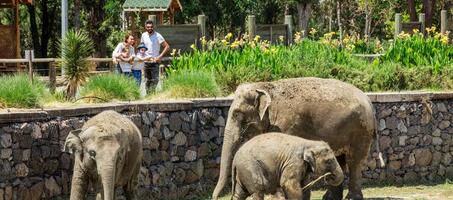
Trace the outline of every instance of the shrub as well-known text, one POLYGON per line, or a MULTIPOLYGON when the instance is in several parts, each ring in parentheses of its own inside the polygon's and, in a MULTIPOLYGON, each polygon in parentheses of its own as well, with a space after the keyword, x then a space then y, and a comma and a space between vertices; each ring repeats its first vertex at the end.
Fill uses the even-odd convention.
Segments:
POLYGON ((86 58, 89 56, 94 49, 94 43, 90 38, 87 33, 79 31, 74 31, 70 30, 65 37, 61 42, 62 56, 62 61, 61 66, 67 71, 65 72, 67 82, 66 95, 67 99, 71 99, 75 98, 77 91, 81 84, 85 82, 88 75, 89 67, 89 63, 86 58))
POLYGON ((40 81, 36 79, 33 80, 33 83, 30 82, 28 77, 23 74, 19 74, 21 75, 5 76, 0 77, 0 107, 7 107, 26 108, 39 107, 41 104, 41 98, 46 94, 45 85, 40 81))
POLYGON ((139 89, 134 79, 123 75, 113 74, 108 74, 104 75, 98 75, 90 78, 86 85, 82 88, 80 93, 85 102, 101 102, 115 100, 136 100, 140 98, 140 94, 139 89))
POLYGON ((172 74, 168 78, 164 80, 163 84, 163 88, 162 92, 164 96, 179 98, 209 97, 220 96, 221 94, 220 89, 215 80, 213 74, 205 71, 193 71, 183 70, 172 74))

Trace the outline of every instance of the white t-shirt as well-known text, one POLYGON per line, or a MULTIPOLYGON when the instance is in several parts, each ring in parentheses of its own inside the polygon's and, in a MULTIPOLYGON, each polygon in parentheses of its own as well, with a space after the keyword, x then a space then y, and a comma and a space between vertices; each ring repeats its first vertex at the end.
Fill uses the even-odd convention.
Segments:
POLYGON ((145 45, 148 49, 147 54, 154 58, 159 56, 160 54, 160 48, 161 44, 166 40, 162 37, 162 35, 157 32, 154 31, 152 35, 148 35, 150 34, 148 32, 144 32, 141 37, 141 42, 145 44, 145 45))
MULTIPOLYGON (((118 60, 118 62, 120 65, 122 71, 125 72, 131 72, 132 65, 130 63, 121 61, 122 60, 118 60)), ((116 57, 123 52, 124 47, 125 49, 125 45, 122 41, 121 43, 119 43, 115 49, 112 54, 112 57, 116 57)), ((134 47, 130 46, 129 48, 129 52, 130 56, 135 56, 135 52, 134 47)))
POLYGON ((134 70, 142 70, 144 68, 145 62, 139 62, 139 60, 137 58, 143 59, 147 57, 149 57, 149 56, 145 51, 145 54, 143 55, 139 52, 138 52, 135 57, 134 64, 135 65, 131 68, 134 70))

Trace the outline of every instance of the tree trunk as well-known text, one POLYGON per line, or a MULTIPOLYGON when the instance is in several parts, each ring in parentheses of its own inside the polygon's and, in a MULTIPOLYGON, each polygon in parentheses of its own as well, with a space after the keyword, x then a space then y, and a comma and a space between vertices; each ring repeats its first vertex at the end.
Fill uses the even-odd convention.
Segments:
POLYGON ((415 22, 418 21, 418 18, 416 10, 415 0, 407 0, 408 10, 410 16, 410 20, 411 22, 415 22))
POLYGON ((289 15, 290 14, 289 11, 289 4, 287 3, 286 2, 285 7, 284 15, 289 15))
POLYGON ((371 13, 370 9, 369 2, 368 0, 365 0, 365 25, 364 36, 367 41, 370 36, 370 29, 371 25, 370 27, 371 21, 371 13))
POLYGON ((341 21, 341 5, 340 0, 337 0, 337 19, 339 30, 340 41, 340 45, 343 46, 343 42, 342 44, 343 38, 343 29, 341 21))
POLYGON ((81 1, 82 0, 74 0, 74 27, 76 31, 80 30, 81 25, 80 18, 81 1))
POLYGON ((436 1, 437 0, 423 0, 423 9, 425 14, 426 20, 425 25, 426 23, 425 27, 431 27, 432 25, 432 20, 434 12, 436 1))
POLYGON ((35 6, 33 5, 27 5, 28 13, 29 11, 30 29, 32 38, 33 50, 34 48, 37 52, 39 48, 40 50, 40 41, 36 19, 36 15, 35 6))
POLYGON ((298 3, 297 7, 298 11, 299 19, 299 27, 302 32, 303 30, 303 36, 306 36, 308 33, 308 26, 309 18, 311 14, 312 8, 311 9, 312 4, 310 3, 298 3))

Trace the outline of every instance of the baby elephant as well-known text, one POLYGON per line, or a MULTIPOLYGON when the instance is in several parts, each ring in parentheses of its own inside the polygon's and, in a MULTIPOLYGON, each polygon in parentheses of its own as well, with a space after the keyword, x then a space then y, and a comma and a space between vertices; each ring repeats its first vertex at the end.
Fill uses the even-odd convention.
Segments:
POLYGON ((253 194, 255 199, 263 199, 265 194, 272 194, 276 192, 278 188, 282 189, 286 199, 302 199, 302 189, 301 185, 309 172, 318 175, 323 175, 329 171, 333 174, 326 177, 326 182, 330 185, 337 186, 343 182, 344 176, 343 172, 335 157, 333 152, 326 142, 308 140, 298 137, 281 133, 268 133, 266 134, 258 135, 247 142, 238 150, 234 157, 232 169, 232 182, 233 194, 232 199, 244 199, 253 194))
POLYGON ((142 137, 140 131, 132 121, 118 113, 114 111, 103 111, 86 122, 81 129, 70 132, 66 139, 65 146, 65 150, 75 155, 74 169, 73 173, 71 189, 70 200, 84 200, 88 189, 89 182, 92 182, 97 191, 97 200, 114 200, 114 187, 123 187, 127 200, 135 199, 136 190, 138 182, 138 174, 140 169, 142 156, 142 137))

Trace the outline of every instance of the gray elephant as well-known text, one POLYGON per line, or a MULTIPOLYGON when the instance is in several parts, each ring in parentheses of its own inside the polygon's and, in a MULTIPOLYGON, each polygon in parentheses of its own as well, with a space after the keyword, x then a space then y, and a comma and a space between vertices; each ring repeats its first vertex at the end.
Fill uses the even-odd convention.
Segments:
POLYGON ((232 174, 232 178, 233 200, 245 200, 248 196, 253 195, 255 200, 264 199, 264 194, 272 194, 276 192, 278 188, 282 189, 286 199, 298 199, 302 200, 302 187, 301 183, 306 182, 306 178, 309 173, 313 173, 317 175, 322 175, 329 172, 333 174, 326 176, 326 181, 329 185, 336 186, 340 185, 344 178, 343 171, 338 163, 332 150, 325 142, 308 140, 295 136, 278 133, 266 133, 253 138, 240 147, 233 159, 232 174))
POLYGON ((97 191, 96 200, 114 200, 114 187, 119 186, 123 187, 127 199, 135 199, 136 190, 138 183, 138 174, 140 169, 143 152, 142 147, 142 137, 140 131, 131 120, 114 111, 103 111, 86 122, 80 130, 75 130, 70 132, 66 139, 65 146, 65 150, 75 154, 75 159, 71 189, 70 200, 77 200, 84 199, 87 191, 88 182, 92 182, 97 191))
MULTIPOLYGON (((308 78, 296 78, 270 82, 263 82, 240 85, 235 92, 234 99, 229 110, 224 136, 221 158, 219 179, 211 198, 216 200, 224 187, 230 173, 233 156, 241 144, 247 139, 266 132, 282 132, 286 134, 293 135, 312 140, 321 140, 327 142, 334 152, 344 172, 347 163, 349 171, 349 189, 348 198, 357 199, 363 199, 361 188, 361 167, 367 157, 373 137, 377 136, 376 131, 377 127, 374 113, 374 109, 370 100, 362 91, 351 85, 334 79, 308 78)), ((343 189, 341 185, 336 187, 329 187, 327 192, 324 196, 325 199, 343 199, 343 189)), ((381 165, 384 163, 381 158, 381 165)))

